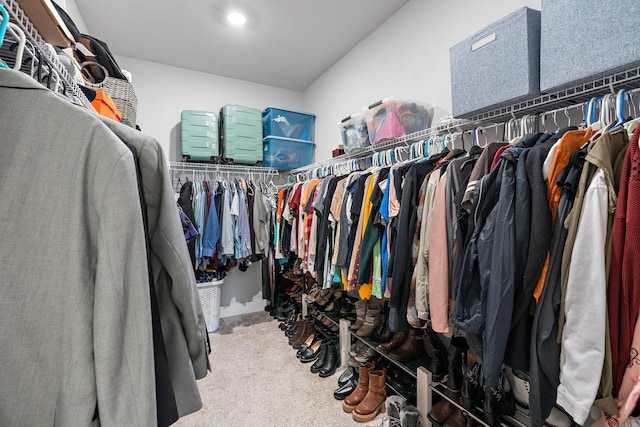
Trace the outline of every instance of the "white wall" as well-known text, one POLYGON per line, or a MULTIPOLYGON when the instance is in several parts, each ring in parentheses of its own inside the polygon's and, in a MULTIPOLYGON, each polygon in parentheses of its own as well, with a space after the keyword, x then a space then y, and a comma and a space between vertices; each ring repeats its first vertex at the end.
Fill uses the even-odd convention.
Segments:
POLYGON ((271 105, 289 109, 300 110, 303 106, 303 93, 216 75, 116 55, 117 65, 133 74, 133 83, 138 100, 137 122, 145 133, 157 138, 172 161, 180 160, 180 149, 178 132, 181 110, 190 109, 218 112, 221 107, 227 104, 237 104, 262 110, 271 105))
MULTIPOLYGON (((159 140, 170 160, 180 160, 179 130, 180 114, 182 110, 189 109, 203 110, 217 112, 224 104, 235 104, 257 108, 262 110, 269 105, 298 110, 303 108, 303 93, 199 72, 122 56, 115 56, 119 65, 133 74, 133 83, 138 99, 137 121, 144 133, 152 136, 159 140)), ((265 307, 265 302, 262 298, 261 277, 261 263, 255 263, 245 273, 235 269, 227 277, 221 288, 221 317, 225 317, 260 311, 265 307)))
POLYGON ((81 33, 90 34, 75 1, 76 0, 66 0, 55 2, 59 5, 64 9, 71 18, 81 33))
MULTIPOLYGON (((435 120, 451 113, 449 47, 465 39, 486 26, 525 5, 540 11, 541 0, 494 0, 490 1, 464 0, 412 0, 322 75, 304 93, 304 110, 316 113, 316 160, 330 158, 333 147, 342 142, 337 123, 343 118, 362 109, 377 100, 390 96, 427 102, 436 107, 435 120)), ((495 71, 499 73, 499 63, 495 71)))
MULTIPOLYGON (((494 0, 487 2, 472 0, 412 0, 407 4, 321 76, 303 93, 120 56, 115 56, 121 67, 133 73, 133 80, 138 99, 138 122, 144 132, 158 139, 171 160, 179 160, 178 127, 181 111, 185 109, 199 109, 215 111, 227 103, 243 105, 263 109, 270 105, 288 109, 312 112, 316 114, 316 160, 329 158, 333 147, 341 141, 338 125, 339 119, 357 111, 376 100, 391 96, 428 102, 436 108, 436 119, 451 113, 449 47, 520 7, 527 6, 539 9, 541 0, 494 0)), ((233 271, 222 286, 222 317, 257 311, 265 307, 261 296, 261 273, 259 264, 254 264, 247 272, 233 271)), ((67 10, 84 32, 84 23, 75 6, 75 0, 67 0, 67 10)))

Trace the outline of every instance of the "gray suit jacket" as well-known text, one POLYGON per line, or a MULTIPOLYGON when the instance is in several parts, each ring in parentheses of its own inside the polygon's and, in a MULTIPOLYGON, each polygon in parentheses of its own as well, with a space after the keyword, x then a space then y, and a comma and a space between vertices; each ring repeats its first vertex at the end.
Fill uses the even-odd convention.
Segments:
POLYGON ((203 407, 195 380, 206 376, 209 366, 206 325, 201 306, 194 275, 168 172, 168 166, 161 146, 155 139, 122 124, 106 118, 100 118, 112 131, 136 152, 140 166, 147 210, 148 226, 150 242, 150 263, 159 306, 161 324, 168 358, 170 374, 176 399, 178 413, 181 417, 198 410, 203 407))
POLYGON ((149 288, 144 236, 133 155, 130 150, 91 113, 48 91, 28 76, 12 70, 0 70, 0 201, 0 387, 0 426, 151 426, 156 424, 152 337, 149 303, 149 288))

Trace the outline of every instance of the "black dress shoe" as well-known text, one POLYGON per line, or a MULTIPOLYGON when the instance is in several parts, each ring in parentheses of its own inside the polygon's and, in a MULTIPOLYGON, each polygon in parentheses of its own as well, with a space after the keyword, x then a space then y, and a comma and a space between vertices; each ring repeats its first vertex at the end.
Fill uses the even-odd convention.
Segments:
POLYGON ((357 377, 351 379, 347 382, 334 391, 334 398, 338 400, 343 400, 353 392, 358 385, 358 381, 357 377))
POLYGON ((328 343, 327 349, 327 353, 325 363, 319 373, 319 376, 323 378, 328 377, 334 374, 339 363, 338 361, 339 357, 337 346, 337 341, 333 340, 328 343))
POLYGON ((296 357, 299 358, 303 355, 307 348, 308 348, 316 343, 316 342, 321 340, 318 335, 312 333, 296 352, 296 357))
POLYGON ((341 387, 345 384, 349 382, 351 380, 355 378, 357 381, 358 375, 359 377, 358 369, 355 368, 351 366, 349 366, 340 376, 338 380, 338 386, 341 387))
POLYGON ((318 357, 315 362, 314 362, 310 368, 311 373, 319 373, 320 371, 323 367, 326 360, 327 351, 327 347, 328 345, 326 341, 323 341, 321 345, 320 353, 319 353, 318 357))
POLYGON ((312 345, 308 346, 301 356, 300 359, 301 362, 304 363, 312 362, 318 358, 321 350, 322 341, 315 341, 312 345))

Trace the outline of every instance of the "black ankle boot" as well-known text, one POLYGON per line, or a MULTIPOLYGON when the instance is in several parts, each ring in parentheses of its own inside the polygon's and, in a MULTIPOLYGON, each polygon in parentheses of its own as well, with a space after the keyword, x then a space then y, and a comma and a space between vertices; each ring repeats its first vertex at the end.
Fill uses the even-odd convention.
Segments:
POLYGON ((456 399, 460 398, 460 391, 462 387, 463 378, 462 369, 462 364, 463 354, 469 349, 466 339, 460 336, 452 337, 448 355, 448 366, 447 393, 449 397, 456 399))
POLYGON ((323 378, 328 377, 334 374, 339 363, 339 358, 337 344, 336 340, 331 340, 333 341, 328 342, 326 352, 325 362, 322 368, 319 372, 319 376, 323 378))
POLYGON ((500 426, 504 415, 509 415, 511 416, 515 414, 515 400, 509 384, 503 372, 501 372, 497 388, 484 387, 484 398, 483 409, 485 421, 491 426, 500 426))
POLYGON ((319 355, 315 362, 311 365, 310 369, 311 373, 316 373, 320 372, 325 363, 327 354, 327 347, 328 345, 326 341, 322 341, 321 347, 319 355))
POLYGON ((463 362, 462 366, 463 372, 463 379, 461 391, 462 401, 463 406, 468 410, 473 412, 477 408, 481 408, 482 406, 481 393, 482 389, 479 384, 479 376, 481 367, 477 361, 473 360, 473 356, 468 352, 463 355, 463 362))
POLYGON ((428 369, 432 374, 433 381, 440 382, 444 379, 448 371, 448 364, 447 355, 448 351, 445 345, 440 338, 438 334, 429 327, 424 331, 423 336, 424 340, 428 343, 431 348, 431 362, 428 369))

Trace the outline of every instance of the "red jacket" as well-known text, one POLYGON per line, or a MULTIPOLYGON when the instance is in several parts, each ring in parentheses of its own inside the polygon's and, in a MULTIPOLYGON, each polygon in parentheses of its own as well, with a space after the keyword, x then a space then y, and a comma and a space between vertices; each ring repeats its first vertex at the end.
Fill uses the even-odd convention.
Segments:
POLYGON ((640 306, 640 149, 638 145, 640 131, 640 127, 635 130, 624 158, 620 181, 620 186, 613 228, 611 262, 609 281, 608 312, 611 339, 612 359, 613 363, 612 370, 614 382, 614 397, 618 393, 629 357, 634 330, 640 306))

